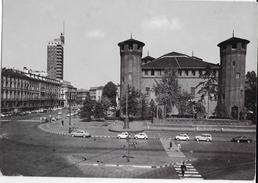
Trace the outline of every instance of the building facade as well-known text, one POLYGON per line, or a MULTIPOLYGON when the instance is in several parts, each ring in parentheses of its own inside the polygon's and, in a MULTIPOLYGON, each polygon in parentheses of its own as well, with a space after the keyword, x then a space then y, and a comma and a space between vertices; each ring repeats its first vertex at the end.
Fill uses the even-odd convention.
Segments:
POLYGON ((105 87, 102 86, 98 86, 100 87, 90 87, 89 92, 90 99, 94 101, 100 101, 102 97, 103 89, 105 87))
POLYGON ((84 101, 88 96, 89 98, 89 90, 85 89, 78 89, 77 92, 77 103, 81 105, 82 105, 84 101))
POLYGON ((64 41, 65 38, 63 33, 62 32, 59 39, 54 39, 54 41, 49 41, 47 44, 47 69, 48 77, 54 79, 59 79, 63 80, 63 78, 64 72, 63 74, 64 68, 64 46, 65 42, 64 41))
POLYGON ((29 69, 25 72, 13 69, 2 68, 1 73, 1 112, 12 113, 17 113, 23 111, 29 111, 37 109, 48 108, 53 108, 61 105, 62 98, 61 91, 61 84, 60 80, 53 79, 35 74, 29 72, 29 69))
MULTIPOLYGON (((132 39, 127 40, 119 43, 121 60, 121 74, 120 83, 121 87, 120 92, 121 93, 120 98, 125 94, 126 85, 130 85, 140 90, 145 95, 148 103, 152 98, 155 102, 155 96, 154 89, 155 83, 161 79, 164 69, 169 68, 176 69, 179 83, 181 90, 189 93, 194 97, 193 101, 200 101, 201 96, 197 93, 199 89, 195 87, 201 82, 205 80, 199 76, 205 73, 206 67, 209 65, 213 71, 218 81, 218 84, 222 86, 222 93, 218 97, 218 102, 208 100, 208 96, 205 97, 203 104, 206 110, 206 116, 208 117, 212 115, 217 104, 222 102, 227 106, 228 111, 232 111, 232 107, 237 107, 237 113, 244 108, 244 94, 245 72, 245 66, 246 46, 250 41, 233 37, 218 44, 220 48, 221 65, 207 62, 197 57, 175 52, 168 53, 156 59, 148 55, 147 57, 141 58, 142 54, 142 49, 145 44, 139 41, 132 39)), ((177 108, 173 108, 172 114, 178 114, 177 108)))

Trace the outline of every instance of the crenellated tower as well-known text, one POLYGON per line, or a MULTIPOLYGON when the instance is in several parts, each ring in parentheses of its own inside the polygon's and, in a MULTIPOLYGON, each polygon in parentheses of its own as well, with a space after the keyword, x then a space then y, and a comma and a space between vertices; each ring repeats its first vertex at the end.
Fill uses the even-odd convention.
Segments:
POLYGON ((244 109, 245 101, 245 77, 246 57, 247 45, 250 41, 235 37, 233 33, 233 37, 218 44, 218 47, 220 47, 220 64, 221 66, 219 74, 219 84, 221 87, 221 92, 218 97, 218 102, 225 105, 230 115, 235 119, 239 119, 239 112, 244 109))
POLYGON ((137 90, 141 90, 141 76, 142 70, 141 72, 142 59, 141 61, 142 55, 142 51, 144 45, 146 45, 142 42, 135 40, 131 38, 131 39, 121 42, 118 45, 120 48, 121 63, 120 74, 120 87, 121 85, 120 91, 121 99, 125 94, 125 92, 128 85, 132 86, 133 87, 137 90))

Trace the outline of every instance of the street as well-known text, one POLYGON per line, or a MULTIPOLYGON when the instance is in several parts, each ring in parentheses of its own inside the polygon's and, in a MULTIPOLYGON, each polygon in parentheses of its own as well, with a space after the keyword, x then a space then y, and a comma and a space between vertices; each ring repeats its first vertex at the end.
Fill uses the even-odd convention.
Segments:
POLYGON ((177 164, 160 168, 148 168, 141 165, 149 166, 158 162, 162 165, 170 164, 187 160, 190 160, 189 165, 195 172, 186 172, 188 176, 199 176, 205 180, 221 179, 226 180, 253 180, 255 173, 255 155, 256 133, 222 132, 213 132, 209 133, 213 136, 213 141, 209 142, 198 142, 193 140, 194 136, 203 132, 187 132, 191 141, 179 141, 173 140, 174 149, 180 142, 181 148, 182 156, 171 154, 167 151, 169 144, 166 138, 174 138, 180 131, 166 131, 161 130, 157 131, 149 130, 145 131, 149 138, 148 140, 138 140, 132 139, 129 141, 137 143, 135 147, 128 148, 128 144, 125 139, 116 139, 117 133, 108 131, 108 126, 94 127, 91 134, 95 136, 103 136, 101 137, 81 138, 44 132, 37 127, 41 123, 25 122, 4 122, 2 125, 2 132, 1 145, 2 159, 1 170, 4 175, 11 176, 15 175, 49 177, 78 177, 121 178, 138 178, 179 179, 181 175, 177 168, 177 164), (251 143, 238 143, 230 142, 231 138, 240 135, 247 135, 255 140, 251 143), (128 163, 123 156, 129 154, 133 157, 128 163), (110 165, 122 163, 124 166, 112 166, 110 165), (143 157, 147 162, 142 162, 143 157), (165 139, 164 143, 161 139, 165 139))

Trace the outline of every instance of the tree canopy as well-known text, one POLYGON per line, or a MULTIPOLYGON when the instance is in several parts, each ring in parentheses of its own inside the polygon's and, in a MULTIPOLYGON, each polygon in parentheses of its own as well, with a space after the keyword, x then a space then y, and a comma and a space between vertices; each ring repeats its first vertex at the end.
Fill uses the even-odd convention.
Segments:
MULTIPOLYGON (((130 86, 127 87, 128 95, 128 108, 127 113, 128 111, 128 116, 133 115, 137 115, 140 110, 141 98, 141 94, 139 90, 135 90, 135 88, 130 86)), ((126 95, 125 93, 121 99, 121 105, 123 113, 126 115, 126 95)))
POLYGON ((165 110, 167 111, 172 107, 176 106, 181 112, 187 108, 188 102, 193 97, 186 91, 182 91, 181 93, 181 88, 178 81, 177 73, 178 71, 171 68, 166 68, 168 69, 165 69, 160 81, 155 80, 156 84, 154 87, 154 89, 156 97, 156 101, 160 104, 165 106, 165 110))
POLYGON ((246 85, 245 86, 245 106, 248 108, 246 109, 251 109, 253 111, 255 110, 255 106, 257 99, 257 79, 255 71, 248 71, 246 75, 245 81, 246 85))
POLYGON ((111 82, 109 82, 104 86, 102 96, 103 97, 105 96, 110 99, 111 103, 111 107, 112 106, 116 107, 117 106, 116 99, 117 87, 114 83, 110 81, 111 82))
POLYGON ((91 121, 91 115, 93 115, 94 100, 93 102, 90 98, 91 97, 86 97, 85 102, 84 100, 83 106, 84 107, 80 108, 80 117, 81 119, 85 119, 85 118, 89 121, 91 121))

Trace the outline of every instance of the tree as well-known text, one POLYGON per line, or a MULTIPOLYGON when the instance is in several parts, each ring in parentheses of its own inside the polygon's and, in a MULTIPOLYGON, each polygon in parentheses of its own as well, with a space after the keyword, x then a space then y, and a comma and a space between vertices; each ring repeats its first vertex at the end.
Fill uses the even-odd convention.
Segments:
POLYGON ((85 102, 84 100, 83 106, 84 107, 80 108, 80 118, 83 119, 87 118, 88 121, 91 121, 91 115, 93 115, 93 113, 94 101, 91 100, 89 96, 87 98, 86 96, 85 102))
MULTIPOLYGON (((127 89, 128 95, 128 101, 127 99, 128 106, 127 115, 129 116, 131 115, 136 116, 140 110, 139 111, 140 107, 139 105, 141 102, 141 95, 139 90, 135 90, 135 88, 128 85, 127 89)), ((121 100, 121 105, 123 113, 126 115, 126 94, 124 94, 121 100)))
POLYGON ((111 108, 112 105, 110 99, 106 96, 102 96, 101 103, 103 107, 105 116, 106 116, 107 112, 110 106, 111 108))
POLYGON ((150 115, 152 119, 152 124, 153 122, 153 118, 156 117, 156 108, 155 103, 153 99, 152 98, 150 102, 149 115, 150 115))
POLYGON ((203 101, 206 95, 207 97, 208 95, 208 101, 207 99, 208 105, 208 116, 206 117, 209 117, 209 101, 212 100, 210 101, 216 100, 218 93, 218 83, 215 71, 211 67, 209 63, 206 68, 205 73, 199 76, 205 80, 201 82, 196 86, 196 88, 201 87, 199 91, 197 93, 201 95, 201 101, 203 101))
POLYGON ((245 88, 245 107, 246 105, 247 109, 251 109, 253 112, 255 107, 256 102, 257 92, 257 79, 255 71, 248 71, 246 75, 245 82, 246 83, 245 88))
POLYGON ((182 94, 178 81, 177 72, 178 71, 171 68, 169 68, 164 70, 164 74, 162 76, 161 81, 159 81, 159 82, 155 80, 156 84, 154 87, 154 89, 156 97, 156 101, 160 104, 165 106, 165 111, 167 111, 172 107, 176 106, 177 107, 183 108, 188 103, 185 101, 189 101, 192 98, 190 94, 188 94, 185 90, 182 94), (181 100, 184 100, 184 102, 181 102, 181 100))
POLYGON ((95 101, 94 110, 94 117, 100 121, 101 116, 102 117, 104 117, 104 110, 105 112, 103 105, 101 101, 99 102, 98 100, 96 103, 95 101))
POLYGON ((176 105, 179 111, 179 115, 193 115, 193 106, 191 101, 189 100, 194 98, 193 97, 190 93, 189 93, 185 91, 184 90, 180 96, 179 101, 176 105))
POLYGON ((255 124, 257 121, 257 77, 255 71, 248 71, 246 75, 245 82, 245 108, 246 106, 247 110, 252 111, 252 115, 251 113, 248 113, 248 119, 252 119, 255 124))
POLYGON ((112 106, 116 107, 117 106, 116 99, 117 88, 115 84, 114 83, 110 81, 111 82, 109 82, 104 86, 102 96, 103 97, 105 96, 110 99, 111 103, 111 107, 112 106))

